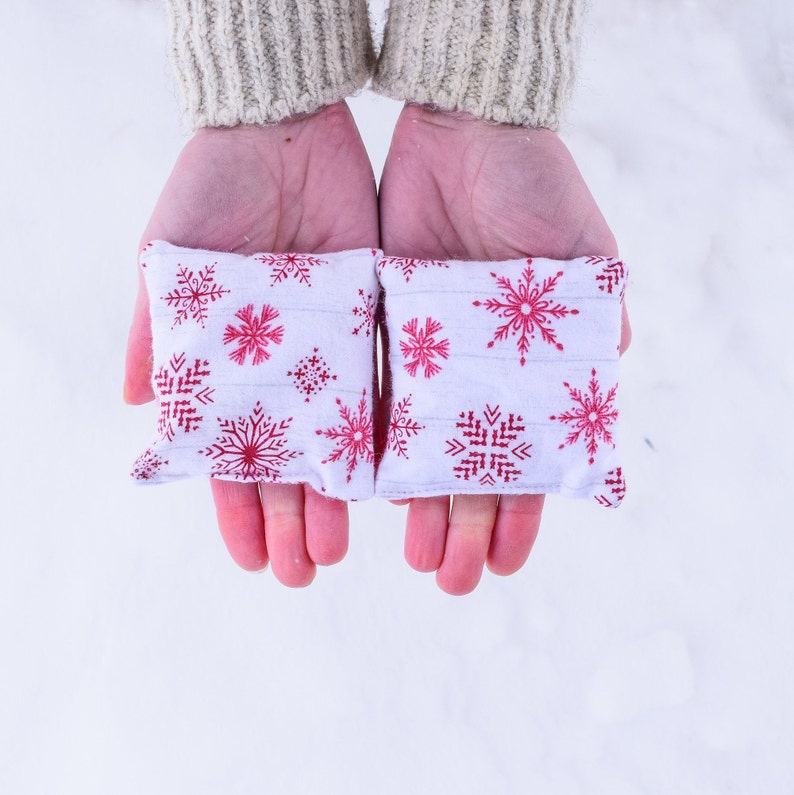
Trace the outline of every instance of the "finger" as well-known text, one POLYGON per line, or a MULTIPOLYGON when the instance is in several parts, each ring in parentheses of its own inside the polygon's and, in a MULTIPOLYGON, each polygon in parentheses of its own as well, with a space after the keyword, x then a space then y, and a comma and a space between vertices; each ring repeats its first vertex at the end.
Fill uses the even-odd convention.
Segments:
POLYGON ((285 585, 292 587, 303 587, 311 584, 316 572, 316 567, 310 558, 306 547, 303 486, 299 484, 282 484, 262 483, 260 486, 262 509, 264 516, 265 538, 273 572, 277 579, 285 585))
POLYGON ((544 500, 544 495, 502 495, 499 499, 496 520, 487 556, 487 563, 489 570, 498 575, 510 575, 519 570, 527 560, 538 533, 544 500))
POLYGON ((448 593, 456 595, 463 595, 473 590, 480 580, 487 555, 497 512, 497 503, 498 499, 496 495, 455 495, 452 507, 443 560, 435 578, 440 588, 448 593))
POLYGON ((148 296, 141 269, 139 267, 139 284, 132 322, 128 338, 124 387, 124 400, 130 404, 137 405, 151 401, 154 397, 151 385, 152 359, 152 338, 148 296))
POLYGON ((240 483, 215 479, 209 479, 215 505, 218 524, 223 540, 233 560, 242 568, 249 571, 260 571, 267 565, 268 557, 265 540, 264 521, 258 484, 240 483))
POLYGON ((306 532, 306 546, 309 557, 315 564, 325 566, 334 564, 342 560, 347 552, 349 535, 347 506, 346 502, 326 497, 308 486, 304 485, 304 516, 306 532))
POLYGON ((619 351, 621 355, 628 349, 631 343, 632 333, 626 305, 624 300, 622 307, 622 313, 621 336, 619 351))
POLYGON ((406 521, 406 531, 404 552, 406 560, 413 569, 422 572, 436 571, 442 563, 446 540, 450 508, 449 496, 417 498, 410 501, 406 521))

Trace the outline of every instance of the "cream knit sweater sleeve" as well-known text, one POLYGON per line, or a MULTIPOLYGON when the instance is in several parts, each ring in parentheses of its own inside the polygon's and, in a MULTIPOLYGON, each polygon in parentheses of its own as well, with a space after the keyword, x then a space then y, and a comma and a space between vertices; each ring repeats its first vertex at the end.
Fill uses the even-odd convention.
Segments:
POLYGON ((374 62, 366 0, 165 0, 171 31, 172 60, 182 92, 187 118, 192 127, 234 126, 241 123, 260 124, 275 122, 297 113, 312 112, 322 106, 339 101, 362 87, 369 77, 374 62))
POLYGON ((465 111, 483 119, 532 127, 558 128, 562 109, 573 82, 579 22, 585 0, 390 0, 383 47, 374 80, 375 90, 397 99, 435 106, 440 109, 465 111))

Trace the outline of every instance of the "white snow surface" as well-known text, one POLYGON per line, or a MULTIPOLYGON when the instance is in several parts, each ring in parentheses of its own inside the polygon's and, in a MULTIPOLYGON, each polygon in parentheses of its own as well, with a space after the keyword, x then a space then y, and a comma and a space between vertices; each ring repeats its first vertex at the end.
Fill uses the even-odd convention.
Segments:
MULTIPOLYGON (((0 791, 4 793, 284 793, 540 793, 544 795, 794 793, 794 538, 786 483, 792 482, 794 356, 789 305, 794 287, 794 5, 780 0, 615 0, 591 5, 579 80, 563 133, 632 266, 628 297, 635 337, 622 371, 623 447, 630 492, 619 511, 550 497, 531 561, 513 578, 488 575, 470 597, 450 598, 402 561, 403 509, 379 502, 354 505, 350 555, 304 590, 285 589, 269 573, 249 576, 236 568, 222 547, 206 482, 142 489, 127 481, 129 466, 154 427, 155 408, 127 408, 121 401, 123 353, 136 282, 135 255, 140 232, 187 133, 181 126, 160 4, 154 0, 5 0, 0 7, 3 40, 0 216, 4 257, 0 295, 2 530, 0 534, 0 791)), ((399 104, 366 93, 351 102, 379 173, 399 104)), ((384 1, 371 6, 381 28, 384 1)))

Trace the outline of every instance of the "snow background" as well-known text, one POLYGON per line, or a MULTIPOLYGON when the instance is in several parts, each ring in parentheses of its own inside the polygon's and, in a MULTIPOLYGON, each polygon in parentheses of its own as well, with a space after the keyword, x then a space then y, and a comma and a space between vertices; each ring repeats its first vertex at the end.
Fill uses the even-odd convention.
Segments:
MULTIPOLYGON (((350 555, 301 592, 282 588, 270 574, 245 575, 231 563, 219 539, 206 483, 139 489, 125 475, 154 424, 155 408, 125 408, 120 398, 124 344, 134 293, 137 238, 184 139, 165 51, 165 28, 157 0, 5 0, 0 9, 3 36, 0 218, 5 259, 0 296, 2 530, 0 540, 0 791, 11 793, 541 793, 545 795, 794 792, 794 576, 794 542, 786 489, 792 475, 791 227, 794 214, 794 6, 781 0, 617 0, 596 4, 587 20, 581 80, 563 132, 633 267, 629 296, 635 336, 622 373, 623 443, 630 492, 619 512, 551 497, 531 560, 516 577, 487 576, 473 596, 450 598, 402 562, 402 509, 378 503, 354 506, 350 555)), ((399 104, 366 94, 351 103, 379 172, 399 104)), ((371 4, 378 22, 383 1, 371 4)))

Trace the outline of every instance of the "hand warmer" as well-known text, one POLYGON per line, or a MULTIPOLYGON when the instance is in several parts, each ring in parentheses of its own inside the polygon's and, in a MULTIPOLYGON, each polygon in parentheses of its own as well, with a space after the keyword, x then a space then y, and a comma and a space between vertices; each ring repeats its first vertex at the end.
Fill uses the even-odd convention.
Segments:
POLYGON ((374 467, 373 427, 374 317, 378 294, 375 266, 377 252, 367 249, 325 255, 261 254, 251 256, 187 249, 156 241, 145 246, 140 261, 149 297, 153 343, 153 389, 160 408, 156 439, 134 464, 133 478, 153 483, 200 475, 244 482, 308 483, 317 491, 342 499, 363 499, 373 495, 374 467))
POLYGON ((383 257, 377 266, 385 295, 385 323, 389 349, 387 391, 390 396, 389 422, 376 480, 376 494, 390 499, 464 493, 561 493, 568 496, 594 498, 605 506, 618 505, 625 491, 616 445, 618 364, 625 268, 621 260, 590 257, 564 262, 538 258, 501 262, 430 261, 383 257))

